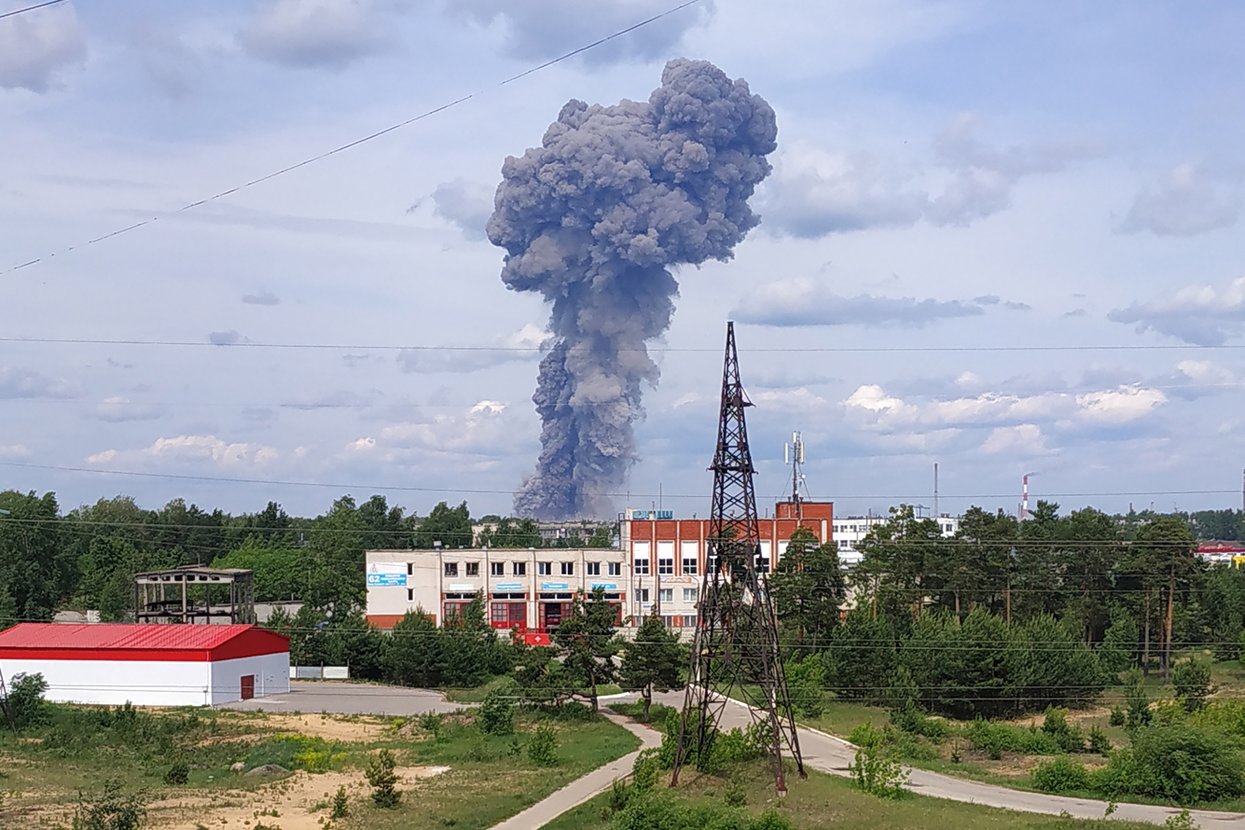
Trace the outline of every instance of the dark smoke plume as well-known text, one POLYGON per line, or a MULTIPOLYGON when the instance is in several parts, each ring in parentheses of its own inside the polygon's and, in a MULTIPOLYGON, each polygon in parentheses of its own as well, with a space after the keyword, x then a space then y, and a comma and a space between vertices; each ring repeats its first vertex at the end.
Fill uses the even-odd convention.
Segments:
POLYGON ((641 383, 656 384, 660 372, 647 353, 646 342, 668 329, 678 287, 670 267, 731 258, 733 248, 759 221, 746 202, 772 168, 765 157, 777 147, 774 110, 741 80, 731 81, 720 69, 705 61, 675 60, 666 65, 660 85, 646 103, 627 101, 605 107, 573 100, 566 104, 538 147, 506 159, 487 231, 490 241, 506 250, 502 279, 511 290, 540 292, 552 305, 551 326, 556 342, 542 361, 534 401, 543 423, 539 464, 514 497, 516 513, 549 519, 601 513, 608 505, 606 494, 620 489, 636 456, 632 424, 642 414, 641 383))

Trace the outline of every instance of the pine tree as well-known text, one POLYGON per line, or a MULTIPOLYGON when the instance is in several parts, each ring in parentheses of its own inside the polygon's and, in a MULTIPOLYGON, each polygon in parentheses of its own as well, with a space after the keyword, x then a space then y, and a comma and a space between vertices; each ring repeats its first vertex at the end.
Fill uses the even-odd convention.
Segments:
POLYGON ((678 635, 666 629, 659 616, 654 612, 637 628, 634 641, 625 645, 619 670, 619 682, 624 689, 640 691, 644 707, 643 720, 649 722, 653 690, 665 692, 680 686, 680 673, 685 663, 685 653, 679 642, 678 635))

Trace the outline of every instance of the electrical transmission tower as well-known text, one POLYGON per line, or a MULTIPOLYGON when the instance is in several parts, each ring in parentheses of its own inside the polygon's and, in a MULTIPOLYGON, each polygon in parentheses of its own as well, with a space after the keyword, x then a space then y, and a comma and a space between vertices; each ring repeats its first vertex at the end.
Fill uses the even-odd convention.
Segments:
POLYGON ((707 559, 702 581, 700 609, 691 651, 691 662, 671 783, 677 785, 682 767, 694 757, 699 767, 708 761, 722 712, 730 695, 738 694, 748 705, 754 724, 758 724, 766 737, 778 795, 786 795, 783 762, 784 751, 789 751, 801 778, 805 777, 794 717, 779 650, 776 616, 765 573, 758 573, 760 543, 753 478, 754 472, 746 431, 745 408, 750 406, 741 382, 732 323, 728 322, 717 447, 713 461, 714 489, 707 539, 707 559))

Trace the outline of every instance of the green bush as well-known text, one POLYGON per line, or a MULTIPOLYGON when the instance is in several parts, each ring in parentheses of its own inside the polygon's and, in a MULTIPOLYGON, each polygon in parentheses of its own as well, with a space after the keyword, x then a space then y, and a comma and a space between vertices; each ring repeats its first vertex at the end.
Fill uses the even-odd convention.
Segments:
POLYGON ((1003 723, 976 720, 966 726, 963 734, 973 748, 985 752, 992 758, 996 760, 1001 757, 1003 752, 1014 752, 1024 754, 1058 754, 1061 750, 1059 745, 1051 735, 1035 728, 1022 728, 1003 723))
POLYGON ((883 733, 867 722, 858 725, 848 734, 848 741, 857 747, 866 748, 875 748, 881 745, 883 738, 883 733))
POLYGON ((391 808, 396 807, 400 799, 400 793, 396 788, 397 780, 395 758, 390 750, 384 749, 370 759, 365 770, 366 779, 373 789, 372 796, 373 802, 378 806, 384 808, 391 808))
POLYGON ((1127 721, 1127 712, 1119 706, 1111 708, 1108 722, 1110 726, 1124 726, 1127 721))
POLYGON ((172 785, 183 785, 187 783, 189 779, 189 765, 183 760, 179 759, 172 764, 163 777, 164 783, 172 785))
POLYGON ((659 789, 640 797, 630 797, 621 811, 616 812, 611 826, 616 830, 793 830, 792 822, 772 810, 750 818, 738 808, 719 803, 690 803, 682 801, 667 789, 659 789))
POLYGON ((1141 672, 1135 669, 1127 673, 1125 680, 1126 719, 1125 724, 1128 729, 1137 729, 1150 723, 1151 715, 1149 708, 1149 699, 1144 686, 1144 679, 1141 672))
POLYGON ((1172 673, 1172 681, 1176 697, 1184 707, 1186 712, 1192 712, 1202 708, 1214 690, 1211 680, 1211 670, 1207 664, 1193 659, 1176 663, 1172 673))
POLYGON ((1067 757, 1059 757, 1039 765, 1032 774, 1032 783, 1039 790, 1050 793, 1084 792, 1091 789, 1091 776, 1085 766, 1067 757))
POLYGON ((897 762, 884 756, 877 748, 861 748, 855 753, 854 762, 847 768, 856 787, 865 792, 884 798, 898 798, 904 794, 908 778, 907 774, 897 762))
POLYGON ((633 766, 633 779, 634 787, 637 792, 646 792, 654 788, 657 782, 661 769, 659 754, 658 750, 649 748, 640 752, 633 766))
POLYGON ((488 734, 499 735, 507 735, 513 732, 514 707, 510 692, 499 688, 489 692, 482 703, 477 717, 477 721, 482 731, 488 734))
POLYGON ((44 698, 48 685, 41 673, 34 673, 23 676, 9 684, 7 701, 13 727, 19 730, 44 723, 48 715, 48 705, 44 698))
POLYGON ((1047 707, 1042 727, 1042 732, 1050 736, 1062 752, 1081 752, 1084 748, 1084 739, 1079 729, 1067 721, 1067 710, 1059 707, 1047 707))
POLYGON ((1192 725, 1240 737, 1245 737, 1245 700, 1236 699, 1232 700, 1218 700, 1212 701, 1198 711, 1190 714, 1189 721, 1192 725))
POLYGON ((905 733, 926 737, 937 743, 945 739, 949 733, 949 728, 944 720, 927 716, 914 705, 906 705, 889 711, 889 721, 892 726, 905 733))
POLYGON ((559 763, 558 746, 556 736, 552 728, 542 724, 536 730, 528 745, 527 751, 529 759, 540 766, 555 766, 559 763))
POLYGON ((1097 725, 1093 725, 1088 734, 1088 751, 1105 756, 1111 752, 1112 748, 1111 742, 1105 732, 1097 725))
POLYGON ((1132 748, 1113 751, 1108 765, 1096 773, 1096 788, 1111 796, 1138 795, 1162 799, 1178 804, 1194 804, 1205 801, 1230 799, 1245 794, 1245 767, 1240 754, 1229 738, 1206 730, 1180 725, 1176 726, 1154 726, 1134 732, 1132 748))
POLYGON ((81 793, 71 824, 72 830, 138 830, 147 814, 141 795, 124 793, 121 782, 113 778, 104 782, 101 793, 94 797, 89 797, 81 793))
POLYGON ((341 785, 336 792, 333 799, 330 814, 330 819, 340 819, 348 816, 348 799, 345 786, 341 785))

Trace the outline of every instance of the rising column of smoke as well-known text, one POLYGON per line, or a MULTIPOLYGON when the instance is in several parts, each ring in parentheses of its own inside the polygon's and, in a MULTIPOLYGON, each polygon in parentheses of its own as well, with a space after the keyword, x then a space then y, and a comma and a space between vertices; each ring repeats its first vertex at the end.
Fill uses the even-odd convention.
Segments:
POLYGON ((543 423, 538 466, 515 495, 516 514, 550 519, 603 513, 610 504, 606 494, 619 490, 636 458, 632 423, 642 416, 641 387, 658 381, 659 370, 647 353, 646 342, 668 329, 678 287, 669 267, 731 258, 733 248, 759 220, 746 202, 772 168, 765 157, 777 147, 774 110, 742 80, 730 80, 720 69, 705 61, 673 60, 664 69, 661 86, 645 101, 602 106, 571 100, 548 129, 540 146, 506 159, 487 231, 491 241, 506 250, 502 279, 511 290, 540 292, 552 305, 553 347, 541 362, 534 402, 543 423))

